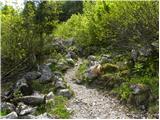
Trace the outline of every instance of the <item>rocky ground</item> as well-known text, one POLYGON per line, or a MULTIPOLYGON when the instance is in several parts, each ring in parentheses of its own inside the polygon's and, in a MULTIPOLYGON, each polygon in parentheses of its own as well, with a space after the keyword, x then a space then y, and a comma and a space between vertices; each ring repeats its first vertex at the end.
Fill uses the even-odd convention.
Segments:
POLYGON ((98 91, 95 89, 89 88, 83 85, 80 85, 76 84, 74 80, 76 79, 75 73, 78 68, 78 66, 83 62, 79 59, 77 63, 76 67, 69 69, 66 73, 64 77, 67 82, 68 86, 69 84, 71 88, 74 92, 76 96, 69 100, 68 108, 69 110, 73 110, 73 115, 70 117, 74 119, 79 118, 98 119, 96 118, 106 119, 110 118, 115 119, 121 119, 125 118, 126 119, 141 118, 145 118, 145 115, 142 113, 129 112, 129 109, 126 107, 120 104, 119 101, 114 98, 113 98, 108 94, 98 91))

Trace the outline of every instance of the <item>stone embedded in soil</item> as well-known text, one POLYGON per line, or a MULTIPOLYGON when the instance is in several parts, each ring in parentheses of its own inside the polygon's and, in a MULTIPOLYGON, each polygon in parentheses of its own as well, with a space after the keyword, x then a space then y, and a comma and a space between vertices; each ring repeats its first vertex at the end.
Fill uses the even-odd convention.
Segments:
POLYGON ((60 89, 59 91, 58 89, 57 95, 59 95, 69 98, 73 97, 72 96, 72 92, 68 89, 60 89))
POLYGON ((33 107, 28 106, 21 102, 19 103, 18 104, 16 110, 17 114, 21 116, 22 116, 33 113, 36 111, 36 107, 33 108, 33 107))
POLYGON ((24 78, 27 80, 35 80, 41 77, 41 73, 36 71, 32 71, 34 72, 29 72, 24 75, 24 78))
POLYGON ((45 103, 45 97, 43 96, 24 96, 17 99, 18 102, 22 102, 26 104, 27 105, 34 105, 32 106, 43 104, 45 103))
POLYGON ((53 100, 54 99, 54 95, 53 92, 49 92, 46 96, 46 101, 53 100))

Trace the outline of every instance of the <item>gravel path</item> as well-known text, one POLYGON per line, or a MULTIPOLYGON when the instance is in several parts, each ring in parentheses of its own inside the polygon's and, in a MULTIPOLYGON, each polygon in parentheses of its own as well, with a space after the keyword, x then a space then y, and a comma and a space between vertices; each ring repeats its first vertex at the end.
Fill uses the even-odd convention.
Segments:
POLYGON ((83 85, 79 85, 74 82, 73 79, 76 79, 75 74, 78 67, 82 62, 80 59, 77 63, 78 65, 73 68, 68 70, 65 75, 64 77, 67 82, 68 86, 69 84, 71 88, 74 92, 75 93, 75 97, 71 98, 69 101, 68 106, 67 104, 68 109, 73 110, 73 115, 70 117, 73 119, 79 118, 96 119, 118 119, 145 118, 144 116, 143 118, 143 114, 137 113, 129 112, 128 108, 124 106, 119 104, 119 101, 105 93, 97 91, 96 89, 88 88, 87 87, 83 85))

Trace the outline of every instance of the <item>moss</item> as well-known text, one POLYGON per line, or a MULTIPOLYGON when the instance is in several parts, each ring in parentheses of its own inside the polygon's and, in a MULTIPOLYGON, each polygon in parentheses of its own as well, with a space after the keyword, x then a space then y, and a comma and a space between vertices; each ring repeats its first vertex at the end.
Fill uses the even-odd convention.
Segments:
POLYGON ((106 72, 111 73, 118 72, 119 67, 118 66, 114 64, 107 63, 103 65, 102 66, 102 70, 104 73, 108 73, 106 72))

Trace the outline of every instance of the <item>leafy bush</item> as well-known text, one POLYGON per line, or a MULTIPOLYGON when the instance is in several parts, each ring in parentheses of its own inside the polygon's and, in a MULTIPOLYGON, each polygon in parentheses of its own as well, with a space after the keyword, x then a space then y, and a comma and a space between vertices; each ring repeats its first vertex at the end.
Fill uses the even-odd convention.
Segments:
POLYGON ((78 45, 85 46, 95 46, 93 45, 106 47, 107 46, 111 46, 111 50, 114 46, 114 50, 124 51, 133 49, 132 48, 128 46, 137 46, 137 42, 138 43, 142 45, 147 44, 151 44, 151 42, 159 40, 158 39, 158 2, 154 1, 135 1, 133 2, 129 1, 125 2, 119 1, 118 2, 112 1, 86 1, 82 3, 84 7, 83 10, 83 14, 72 15, 70 19, 68 21, 58 25, 58 29, 55 32, 55 36, 65 37, 63 38, 75 37, 78 44, 78 45))

